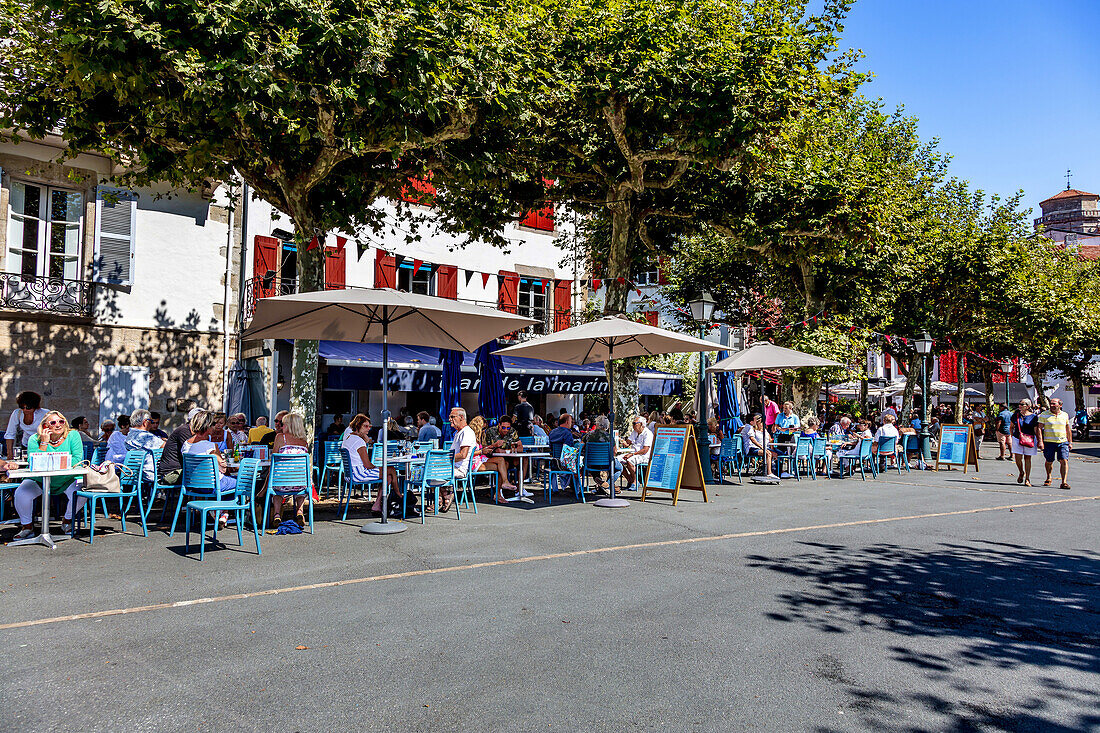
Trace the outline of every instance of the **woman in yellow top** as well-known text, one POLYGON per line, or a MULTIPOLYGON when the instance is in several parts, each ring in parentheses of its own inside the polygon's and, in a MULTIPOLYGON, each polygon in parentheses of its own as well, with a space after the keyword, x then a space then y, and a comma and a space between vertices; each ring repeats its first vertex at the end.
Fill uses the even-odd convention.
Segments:
MULTIPOLYGON (((83 460, 83 445, 79 432, 70 429, 68 420, 60 412, 51 411, 44 416, 38 427, 37 434, 29 438, 28 453, 45 452, 65 452, 70 454, 69 466, 75 466, 83 460)), ((14 503, 21 525, 21 531, 15 535, 15 540, 27 539, 33 535, 32 525, 34 501, 43 494, 42 479, 25 479, 14 491, 14 503)), ((49 477, 50 495, 58 495, 64 493, 68 499, 61 530, 65 534, 70 534, 74 505, 74 492, 82 486, 81 480, 70 477, 49 477)), ((79 511, 85 501, 81 498, 74 510, 79 511)))

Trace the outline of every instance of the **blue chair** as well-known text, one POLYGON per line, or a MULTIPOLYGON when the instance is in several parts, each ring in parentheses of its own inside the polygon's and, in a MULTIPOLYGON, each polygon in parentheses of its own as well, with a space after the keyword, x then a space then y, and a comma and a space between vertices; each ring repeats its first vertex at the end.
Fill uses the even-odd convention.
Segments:
POLYGON ((309 516, 309 532, 314 533, 314 509, 312 491, 312 474, 310 456, 305 454, 281 454, 277 453, 272 455, 267 492, 265 498, 262 527, 265 532, 271 497, 278 496, 286 498, 300 496, 307 496, 309 516))
POLYGON ((740 433, 725 436, 722 442, 718 458, 718 475, 719 483, 724 483, 723 477, 725 470, 729 470, 731 477, 736 473, 738 484, 742 483, 742 470, 744 466, 744 453, 742 445, 742 437, 740 433))
MULTIPOLYGON (((329 495, 330 486, 328 479, 330 473, 335 473, 339 493, 342 494, 344 482, 344 472, 342 459, 340 453, 340 440, 325 440, 323 444, 321 471, 319 479, 319 486, 324 488, 326 499, 329 495)), ((338 500, 343 498, 338 494, 338 500)))
POLYGON ((13 495, 15 490, 19 485, 19 483, 0 483, 0 524, 19 522, 16 520, 4 520, 6 502, 4 495, 6 491, 13 495))
POLYGON ((95 443, 92 457, 90 460, 93 465, 100 465, 106 460, 107 447, 105 443, 95 443))
MULTIPOLYGON (((437 515, 440 500, 439 491, 443 487, 452 486, 456 492, 462 491, 465 495, 467 482, 462 482, 461 486, 457 485, 454 478, 454 465, 452 452, 443 450, 433 450, 428 452, 423 467, 419 487, 408 486, 402 497, 402 518, 406 518, 407 510, 407 499, 410 492, 419 488, 422 507, 426 507, 426 492, 432 489, 434 502, 433 514, 437 515)), ((459 504, 456 495, 455 509, 457 518, 461 519, 459 504)), ((426 523, 425 511, 421 515, 422 524, 426 523)))
MULTIPOLYGON (((207 516, 211 513, 231 512, 235 514, 238 544, 243 546, 242 528, 247 507, 239 500, 236 489, 222 489, 215 456, 211 454, 198 455, 184 454, 181 499, 184 495, 196 498, 187 502, 185 521, 185 553, 189 553, 192 513, 200 514, 200 561, 204 559, 207 516)), ((253 531, 258 555, 262 553, 259 540, 259 531, 253 519, 253 531)), ((213 533, 217 540, 217 520, 215 519, 213 533)), ((250 471, 257 470, 254 464, 250 471)), ((251 462, 257 459, 244 459, 251 462)))
POLYGON ((239 464, 235 494, 237 502, 250 508, 252 523, 254 530, 258 527, 255 515, 255 499, 256 487, 261 474, 260 459, 252 458, 243 458, 239 464))
POLYGON ((92 442, 83 442, 83 461, 88 462, 92 462, 94 455, 95 444, 92 442))
POLYGON ((877 471, 880 467, 884 471, 888 470, 888 457, 894 457, 895 467, 899 476, 901 474, 900 467, 897 457, 898 452, 897 447, 900 441, 896 438, 892 437, 880 437, 878 441, 878 454, 875 467, 877 471))
MULTIPOLYGON (((818 435, 813 438, 813 450, 811 458, 814 466, 813 479, 816 480, 816 474, 817 466, 819 462, 827 464, 827 437, 822 435, 818 435)), ((826 478, 829 476, 830 468, 829 464, 824 466, 826 478)))
POLYGON ((816 478, 816 470, 813 464, 813 439, 809 437, 798 436, 794 447, 794 451, 780 454, 777 460, 780 466, 788 464, 797 481, 800 481, 800 473, 799 469, 800 461, 806 465, 805 473, 816 478))
POLYGON ((544 479, 544 489, 548 506, 552 504, 552 490, 558 478, 567 478, 573 485, 575 497, 586 504, 581 484, 581 478, 579 470, 579 452, 576 446, 567 446, 560 443, 556 443, 551 446, 551 451, 554 455, 552 464, 544 479), (554 463, 561 467, 557 469, 553 468, 554 463))
POLYGON ((899 462, 899 475, 900 473, 900 468, 904 467, 907 473, 911 471, 908 456, 908 452, 912 450, 919 450, 919 437, 915 435, 910 435, 902 434, 897 442, 897 447, 895 455, 895 460, 899 462))
POLYGON ((421 454, 425 454, 431 450, 437 450, 439 447, 436 440, 430 440, 426 441, 414 441, 413 445, 416 453, 421 454))
MULTIPOLYGON (((89 527, 89 544, 94 543, 95 517, 97 504, 101 507, 104 517, 108 517, 106 499, 117 499, 119 502, 122 532, 126 532, 126 515, 135 497, 138 503, 138 514, 141 521, 144 537, 148 536, 142 497, 143 479, 142 469, 146 454, 144 450, 129 450, 126 455, 123 465, 119 467, 120 490, 116 492, 97 491, 81 489, 74 493, 87 500, 82 509, 81 524, 87 523, 89 527), (127 499, 124 507, 122 499, 127 499)), ((78 523, 75 517, 72 525, 71 536, 75 538, 78 523)))
POLYGON ((353 477, 349 450, 341 448, 340 450, 344 481, 343 492, 343 500, 344 504, 342 520, 346 520, 352 494, 357 489, 365 493, 369 502, 371 496, 370 487, 375 485, 382 486, 382 478, 363 481, 356 481, 353 477))
POLYGON ((584 460, 581 479, 586 481, 589 475, 607 471, 610 480, 614 480, 610 443, 604 442, 590 442, 584 444, 583 452, 584 460))
POLYGON ((854 474, 854 468, 853 463, 859 466, 862 479, 866 481, 866 476, 865 465, 870 465, 873 478, 877 476, 877 471, 871 448, 872 448, 872 439, 860 439, 859 443, 857 456, 843 456, 839 458, 840 468, 842 476, 847 461, 850 475, 854 474))

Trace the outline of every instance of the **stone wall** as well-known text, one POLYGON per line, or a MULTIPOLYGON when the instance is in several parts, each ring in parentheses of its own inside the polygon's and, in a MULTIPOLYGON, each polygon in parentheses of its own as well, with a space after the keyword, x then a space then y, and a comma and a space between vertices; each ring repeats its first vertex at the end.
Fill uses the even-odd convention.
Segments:
POLYGON ((27 320, 23 314, 0 315, 0 412, 5 420, 15 406, 15 397, 22 390, 32 390, 42 394, 44 406, 62 411, 69 418, 85 414, 93 424, 98 420, 100 379, 103 365, 141 366, 149 368, 150 409, 162 412, 162 426, 175 427, 182 423, 183 415, 166 410, 168 400, 191 400, 201 406, 220 410, 223 403, 222 352, 223 340, 220 334, 27 320))

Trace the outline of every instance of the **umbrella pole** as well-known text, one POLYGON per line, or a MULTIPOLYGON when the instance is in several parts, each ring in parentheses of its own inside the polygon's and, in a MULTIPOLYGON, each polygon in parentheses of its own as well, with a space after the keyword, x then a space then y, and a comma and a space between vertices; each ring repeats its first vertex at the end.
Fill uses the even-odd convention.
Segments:
POLYGON ((608 343, 608 369, 609 403, 610 435, 611 440, 609 473, 610 497, 594 501, 595 506, 610 508, 624 508, 629 507, 629 501, 616 497, 614 475, 613 470, 617 445, 615 435, 615 418, 614 405, 615 393, 614 389, 613 348, 613 343, 608 343))
POLYGON ((379 522, 369 522, 360 528, 360 533, 371 534, 390 534, 397 533, 407 530, 407 525, 402 522, 388 523, 388 422, 389 418, 388 403, 388 315, 384 306, 383 310, 382 369, 382 424, 380 430, 380 434, 382 438, 382 460, 380 469, 382 517, 379 522))

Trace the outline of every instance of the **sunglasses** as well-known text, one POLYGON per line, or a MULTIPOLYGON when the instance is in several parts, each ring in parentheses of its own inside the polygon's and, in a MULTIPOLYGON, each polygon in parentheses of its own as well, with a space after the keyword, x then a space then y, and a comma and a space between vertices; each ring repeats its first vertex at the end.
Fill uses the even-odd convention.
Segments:
POLYGON ((51 420, 46 422, 47 426, 51 427, 65 424, 65 421, 61 420, 55 420, 51 420))

